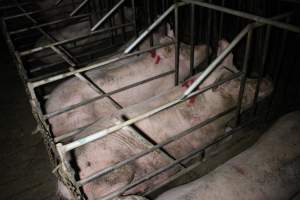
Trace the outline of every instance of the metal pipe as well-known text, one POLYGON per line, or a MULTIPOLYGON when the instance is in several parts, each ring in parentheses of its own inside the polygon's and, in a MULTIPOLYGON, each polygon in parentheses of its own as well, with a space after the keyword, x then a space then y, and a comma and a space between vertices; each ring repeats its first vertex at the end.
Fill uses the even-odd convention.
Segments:
POLYGON ((232 50, 243 38, 248 32, 250 26, 248 25, 238 34, 224 51, 210 64, 204 72, 200 74, 200 75, 194 82, 184 93, 182 97, 183 98, 185 98, 197 88, 213 71, 217 68, 219 64, 232 50))
POLYGON ((85 67, 69 72, 68 72, 50 77, 43 80, 36 81, 31 83, 34 86, 32 87, 37 87, 43 85, 56 81, 75 75, 77 73, 83 72, 98 68, 106 65, 111 64, 124 59, 141 54, 146 53, 150 51, 168 46, 175 44, 173 43, 175 42, 171 42, 164 44, 155 46, 150 48, 129 54, 122 55, 109 59, 109 60, 97 62, 93 64, 90 64, 85 67))
POLYGON ((269 43, 271 31, 271 27, 269 24, 267 27, 265 39, 263 50, 263 53, 261 63, 258 80, 256 86, 253 102, 253 115, 255 115, 257 110, 258 105, 257 104, 260 87, 265 70, 266 65, 266 61, 268 54, 269 47, 269 43))
POLYGON ((93 26, 91 30, 92 32, 94 31, 100 26, 109 18, 110 18, 115 11, 126 1, 124 0, 120 0, 105 16, 94 25, 94 28, 93 26))
POLYGON ((179 83, 179 63, 180 49, 179 32, 179 7, 177 5, 177 0, 174 0, 174 4, 175 8, 174 8, 175 26, 175 78, 174 76, 175 85, 176 87, 179 83))
MULTIPOLYGON (((106 197, 102 197, 98 200, 110 200, 128 190, 152 178, 170 169, 176 165, 182 162, 187 159, 196 155, 201 152, 206 151, 204 150, 211 146, 216 142, 214 140, 213 142, 203 147, 197 148, 194 150, 167 165, 166 166, 152 172, 142 178, 131 183, 116 191, 111 193, 111 194, 104 196, 106 197)), ((229 113, 234 109, 232 108, 226 111, 219 114, 220 115, 215 116, 208 121, 215 120, 229 113)), ((216 141, 220 141, 218 139, 217 137, 216 141)))
POLYGON ((89 1, 90 0, 84 0, 80 5, 73 10, 70 14, 71 17, 77 14, 89 1))
POLYGON ((243 101, 243 99, 246 83, 247 74, 248 70, 250 54, 251 50, 251 44, 252 40, 253 30, 252 26, 248 28, 250 29, 249 30, 247 38, 246 49, 243 66, 242 73, 243 73, 242 76, 240 85, 240 89, 238 99, 236 113, 236 118, 235 125, 238 126, 240 122, 240 114, 243 101))
POLYGON ((191 9, 190 7, 191 11, 190 15, 191 20, 190 35, 191 33, 190 38, 191 36, 190 41, 191 48, 190 51, 190 76, 194 75, 194 56, 195 42, 194 38, 195 36, 195 32, 194 34, 195 30, 194 31, 195 23, 195 5, 193 4, 191 4, 191 9))
POLYGON ((197 5, 211 9, 219 11, 232 15, 237 16, 248 19, 253 20, 260 23, 265 24, 271 25, 281 29, 285 29, 290 31, 293 32, 300 33, 300 28, 296 26, 289 24, 276 21, 248 13, 239 11, 232 9, 216 5, 207 3, 201 1, 189 0, 181 0, 184 2, 193 4, 197 5))
MULTIPOLYGON (((130 53, 146 36, 162 22, 171 12, 175 9, 175 5, 173 5, 167 9, 157 20, 153 23, 137 38, 124 52, 126 54, 130 53)), ((186 5, 186 3, 178 3, 176 6, 181 6, 186 5)))

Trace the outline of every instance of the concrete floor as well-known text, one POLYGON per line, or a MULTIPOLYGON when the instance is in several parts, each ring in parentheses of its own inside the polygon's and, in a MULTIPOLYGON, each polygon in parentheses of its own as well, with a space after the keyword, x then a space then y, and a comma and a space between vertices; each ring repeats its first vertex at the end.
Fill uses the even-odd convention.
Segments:
POLYGON ((31 133, 35 128, 35 122, 32 116, 30 107, 21 81, 18 76, 16 68, 12 61, 5 44, 0 38, 0 48, 1 52, 0 61, 1 70, 0 83, 1 96, 0 101, 0 156, 1 163, 0 168, 1 173, 0 184, 0 200, 46 200, 55 199, 55 178, 51 173, 50 163, 42 140, 40 135, 32 135, 31 133))

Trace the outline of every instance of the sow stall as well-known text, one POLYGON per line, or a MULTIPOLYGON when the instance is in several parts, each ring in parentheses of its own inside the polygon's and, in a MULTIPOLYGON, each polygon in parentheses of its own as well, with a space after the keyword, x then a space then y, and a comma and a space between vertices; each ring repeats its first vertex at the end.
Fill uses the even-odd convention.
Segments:
MULTIPOLYGON (((178 159, 173 159, 172 163, 127 186, 99 199, 111 199, 122 194, 137 185, 177 165, 191 157, 198 154, 204 154, 207 149, 230 136, 240 129, 254 122, 263 123, 268 113, 259 116, 259 103, 258 98, 259 90, 262 79, 265 74, 269 43, 271 33, 274 28, 282 29, 282 44, 286 39, 287 32, 300 34, 300 28, 287 23, 293 14, 289 12, 270 18, 266 18, 226 7, 224 7, 225 1, 218 5, 203 1, 185 0, 172 2, 166 1, 156 2, 152 5, 149 0, 137 8, 147 13, 146 18, 141 20, 142 25, 138 26, 136 2, 124 0, 114 2, 110 1, 74 1, 69 5, 60 6, 63 1, 58 1, 54 7, 45 10, 61 9, 61 13, 58 18, 51 21, 43 20, 40 15, 43 11, 37 9, 33 2, 17 1, 1 7, 3 14, 2 27, 6 40, 25 85, 34 116, 38 124, 46 145, 56 174, 69 188, 77 199, 85 199, 81 189, 83 185, 119 168, 139 158, 162 148, 166 145, 177 140, 231 112, 235 113, 234 125, 232 130, 225 132, 223 136, 204 148, 197 149, 178 159), (104 130, 99 130, 89 136, 73 141, 68 139, 90 126, 89 124, 69 132, 59 137, 54 137, 48 122, 49 118, 59 115, 104 98, 108 98, 121 109, 111 96, 120 92, 171 74, 174 75, 174 86, 179 85, 179 66, 180 42, 183 37, 179 37, 182 23, 180 23, 179 14, 182 9, 189 9, 190 14, 184 16, 191 20, 188 39, 191 46, 190 53, 190 76, 194 75, 194 48, 196 40, 195 27, 197 21, 195 17, 195 10, 199 7, 208 10, 207 15, 209 21, 218 18, 219 32, 219 38, 222 38, 223 20, 228 14, 241 19, 246 19, 248 23, 233 39, 227 49, 211 62, 208 58, 204 71, 183 94, 181 98, 172 101, 162 106, 104 130), (209 119, 159 144, 154 144, 151 148, 132 157, 100 171, 85 179, 79 180, 76 175, 76 171, 65 157, 70 151, 107 136, 119 130, 172 107, 204 92, 237 78, 241 79, 238 104, 234 107, 209 119), (105 66, 111 66, 118 61, 148 53, 154 50, 171 45, 175 45, 175 70, 129 85, 125 85, 117 90, 108 92, 102 91, 101 86, 86 78, 85 73, 94 69, 110 70, 105 66), (98 96, 51 113, 45 113, 45 103, 54 87, 70 77, 76 77, 88 85, 100 95, 98 96), (263 30, 264 38, 262 53, 260 57, 257 84, 253 105, 250 110, 250 116, 243 120, 241 114, 242 100, 249 68, 250 53, 254 50, 251 46, 254 33, 263 30), (237 48, 244 52, 241 72, 235 73, 230 77, 199 90, 195 89, 211 74, 227 55, 237 48), (150 48, 140 50, 136 47, 147 37, 152 37, 151 33, 162 23, 166 25, 166 21, 174 25, 175 41, 169 43, 154 45, 150 39, 150 48), (49 32, 69 23, 80 23, 87 20, 89 24, 88 34, 57 41, 49 32), (130 22, 126 22, 124 15, 125 6, 129 6, 134 11, 130 22), (35 38, 41 36, 48 39, 49 43, 39 46, 35 46, 35 38), (44 57, 57 57, 54 63, 46 64, 37 61, 44 57), (120 11, 121 24, 114 24, 113 16, 120 11), (108 26, 101 29, 102 24, 108 21, 108 26), (79 48, 84 48, 85 52, 75 51, 79 48), (130 40, 128 47, 122 45, 130 40), (101 39, 94 36, 103 35, 101 39), (239 47, 244 43, 245 49, 239 47), (92 39, 87 43, 85 39, 92 39), (125 29, 132 26, 132 29, 125 29)), ((176 175, 154 189, 158 189, 178 177, 194 169, 203 163, 199 161, 191 166, 184 168, 176 175)), ((276 90, 276 79, 280 74, 280 70, 276 69, 273 81, 276 90)), ((205 43, 211 44, 210 31, 208 31, 205 43)), ((144 195, 148 195, 153 191, 146 191, 144 195)), ((283 60, 284 50, 279 57, 283 60)), ((271 110, 271 102, 267 107, 271 110)))

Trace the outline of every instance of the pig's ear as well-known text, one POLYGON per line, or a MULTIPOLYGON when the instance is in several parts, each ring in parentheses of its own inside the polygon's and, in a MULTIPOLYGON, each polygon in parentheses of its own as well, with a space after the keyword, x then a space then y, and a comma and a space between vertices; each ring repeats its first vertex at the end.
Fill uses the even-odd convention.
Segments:
POLYGON ((168 22, 167 24, 167 36, 173 39, 175 38, 174 31, 172 29, 170 24, 168 22))
MULTIPOLYGON (((229 68, 231 70, 235 72, 237 72, 238 71, 234 65, 233 62, 233 53, 230 53, 223 61, 220 65, 220 66, 229 68)), ((218 46, 217 55, 219 56, 229 45, 228 41, 224 39, 223 39, 218 42, 218 46)))

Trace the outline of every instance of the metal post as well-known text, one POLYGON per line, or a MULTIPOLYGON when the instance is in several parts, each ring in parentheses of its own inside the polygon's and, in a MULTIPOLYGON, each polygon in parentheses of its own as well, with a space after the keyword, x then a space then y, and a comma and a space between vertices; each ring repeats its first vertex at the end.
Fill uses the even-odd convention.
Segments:
POLYGON ((195 42, 194 37, 195 39, 195 27, 194 29, 195 25, 195 5, 193 4, 190 5, 191 9, 191 22, 189 23, 191 23, 190 27, 191 25, 190 34, 190 43, 191 47, 190 52, 190 76, 194 75, 194 56, 195 42))
POLYGON ((266 59, 268 55, 269 43, 270 36, 271 32, 271 27, 269 24, 266 29, 265 42, 264 41, 263 53, 261 61, 260 69, 259 74, 258 81, 256 87, 255 93, 253 101, 253 115, 256 115, 258 105, 257 104, 260 87, 265 70, 266 64, 266 59))
POLYGON ((241 80, 240 88, 237 105, 236 114, 236 118, 235 125, 238 126, 240 122, 240 114, 243 101, 244 92, 246 84, 247 75, 249 59, 250 55, 252 38, 253 30, 253 26, 250 26, 247 38, 246 49, 243 66, 242 72, 243 72, 241 80))
POLYGON ((179 64, 180 49, 179 32, 179 10, 177 4, 177 0, 175 0, 174 6, 175 6, 174 10, 175 16, 175 85, 176 87, 179 83, 179 64))

